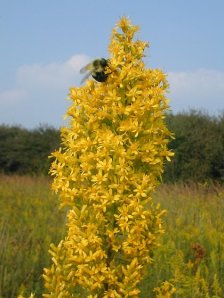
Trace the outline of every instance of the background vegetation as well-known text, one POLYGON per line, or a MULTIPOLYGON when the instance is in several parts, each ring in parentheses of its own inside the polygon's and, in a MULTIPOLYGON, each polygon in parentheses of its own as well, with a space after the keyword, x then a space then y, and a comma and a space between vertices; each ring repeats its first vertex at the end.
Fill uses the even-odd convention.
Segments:
POLYGON ((28 295, 33 289, 40 298, 40 293, 43 287, 42 277, 43 267, 49 264, 49 258, 48 251, 51 242, 57 242, 62 239, 65 226, 65 216, 64 212, 58 210, 57 199, 50 190, 49 180, 46 178, 33 178, 18 176, 9 177, 0 175, 0 180, 0 298, 7 298, 17 297, 20 291, 26 290, 28 295))
POLYGON ((224 188, 217 184, 212 184, 206 183, 202 184, 193 182, 189 184, 183 184, 161 185, 154 195, 154 202, 159 202, 167 211, 164 221, 165 232, 161 240, 161 245, 155 252, 153 266, 149 268, 148 276, 143 283, 142 297, 150 297, 146 295, 152 291, 152 286, 166 280, 170 281, 176 288, 175 298, 219 298, 224 297, 224 227, 223 219, 224 213, 224 188))
POLYGON ((60 135, 59 131, 52 127, 44 126, 31 130, 26 129, 18 126, 12 126, 0 125, 0 172, 7 174, 24 174, 47 175, 50 164, 50 160, 48 158, 51 152, 55 150, 59 146, 60 140, 60 135))
MULTIPOLYGON (((165 232, 160 241, 162 245, 155 251, 154 261, 141 285, 141 298, 152 297, 153 288, 160 286, 163 281, 167 280, 173 284, 177 289, 174 297, 179 298, 220 298, 224 297, 224 225, 223 221, 224 215, 224 188, 214 184, 192 184, 161 185, 154 195, 155 204, 160 203, 162 207, 168 210, 164 218, 164 224, 165 232)), ((58 200, 50 191, 49 180, 45 178, 33 178, 18 176, 0 176, 0 297, 15 298, 19 292, 24 291, 24 296, 29 296, 31 291, 36 292, 36 297, 40 297, 43 290, 42 275, 44 267, 49 266, 50 258, 48 251, 51 242, 58 244, 59 240, 63 238, 65 226, 65 210, 58 211, 58 200)))
MULTIPOLYGON (((224 297, 224 189, 221 185, 224 180, 224 114, 218 117, 211 117, 204 113, 193 111, 167 116, 167 123, 170 130, 174 132, 175 138, 169 145, 175 152, 175 158, 166 167, 163 180, 170 183, 162 185, 154 195, 155 202, 161 203, 162 208, 169 210, 164 219, 165 233, 161 240, 161 245, 155 253, 153 266, 151 266, 145 279, 141 285, 142 292, 141 297, 149 297, 147 293, 152 293, 153 288, 161 285, 163 281, 167 280, 174 284, 177 290, 174 297, 179 298, 219 298, 224 297)), ((50 265, 49 246, 51 242, 58 244, 59 240, 63 238, 65 226, 65 210, 58 211, 58 199, 50 190, 51 181, 46 177, 50 163, 48 156, 60 145, 60 132, 52 127, 42 126, 33 130, 29 130, 16 126, 11 127, 1 124, 0 129, 0 201, 0 297, 14 298, 22 290, 27 297, 31 291, 36 292, 36 297, 40 297, 43 290, 43 283, 42 278, 43 268, 50 265), (21 176, 23 174, 35 175, 33 178, 21 176), (14 174, 9 177, 4 174, 14 174)))
POLYGON ((175 153, 175 157, 173 158, 171 163, 168 163, 165 172, 164 179, 166 182, 185 181, 207 181, 208 179, 213 180, 224 181, 224 113, 221 115, 216 117, 212 117, 204 113, 191 110, 187 113, 180 113, 176 115, 168 115, 167 120, 167 124, 169 129, 174 132, 175 136, 174 140, 170 142, 170 146, 175 153))
MULTIPOLYGON (((224 113, 216 117, 212 117, 202 112, 190 111, 189 112, 167 115, 167 124, 169 129, 175 134, 175 138, 169 145, 175 153, 175 157, 166 166, 163 178, 165 182, 188 181, 193 180, 194 182, 199 181, 215 180, 220 182, 224 181, 224 113)), ((0 172, 7 174, 22 174, 47 175, 50 163, 48 157, 53 151, 59 147, 60 141, 60 131, 54 128, 45 126, 41 126, 33 130, 29 130, 16 126, 11 127, 4 125, 0 125, 0 172)))

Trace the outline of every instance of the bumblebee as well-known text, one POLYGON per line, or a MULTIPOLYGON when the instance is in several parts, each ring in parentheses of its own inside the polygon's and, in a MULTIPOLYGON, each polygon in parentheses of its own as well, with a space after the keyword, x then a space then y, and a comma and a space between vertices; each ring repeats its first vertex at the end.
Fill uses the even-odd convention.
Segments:
POLYGON ((88 64, 80 70, 80 73, 84 73, 88 71, 88 72, 84 77, 81 82, 82 84, 90 75, 98 82, 105 82, 109 74, 105 73, 105 70, 108 65, 108 60, 103 58, 93 60, 91 63, 88 64))

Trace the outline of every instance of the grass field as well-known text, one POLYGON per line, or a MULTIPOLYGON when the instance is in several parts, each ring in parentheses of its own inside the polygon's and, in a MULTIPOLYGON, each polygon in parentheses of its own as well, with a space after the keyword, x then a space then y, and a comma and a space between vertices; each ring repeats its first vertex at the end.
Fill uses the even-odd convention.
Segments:
POLYGON ((224 224, 223 220, 224 216, 224 189, 217 185, 198 185, 192 183, 188 185, 162 185, 157 191, 154 196, 154 200, 159 202, 163 208, 167 209, 167 214, 165 218, 165 233, 161 241, 161 245, 155 253, 154 258, 154 265, 150 268, 148 277, 144 284, 143 297, 149 297, 146 293, 151 291, 153 286, 160 283, 165 280, 171 281, 175 286, 177 290, 174 297, 189 298, 213 298, 224 297, 224 224))
POLYGON ((0 297, 5 298, 16 297, 19 292, 24 288, 29 294, 33 289, 39 298, 43 287, 41 274, 44 266, 50 263, 48 251, 51 242, 58 242, 62 236, 64 229, 65 215, 58 211, 57 199, 51 192, 49 186, 49 181, 45 179, 14 176, 14 177, 1 176, 0 179, 0 297))
MULTIPOLYGON (((163 209, 167 209, 167 213, 164 219, 164 226, 165 232, 161 240, 161 245, 154 253, 154 261, 141 285, 141 297, 154 297, 153 290, 166 280, 172 283, 176 289, 175 297, 188 298, 224 298, 224 188, 217 185, 203 185, 191 184, 189 185, 162 185, 153 196, 155 203, 160 203, 163 209)), ((13 176, 14 177, 0 176, 0 298, 7 298, 16 297, 22 290, 26 296, 32 291, 36 293, 36 297, 41 297, 43 286, 41 274, 44 267, 48 267, 50 260, 48 250, 51 242, 58 243, 65 233, 65 211, 59 211, 57 198, 50 190, 50 181, 45 178, 36 178, 13 176)))

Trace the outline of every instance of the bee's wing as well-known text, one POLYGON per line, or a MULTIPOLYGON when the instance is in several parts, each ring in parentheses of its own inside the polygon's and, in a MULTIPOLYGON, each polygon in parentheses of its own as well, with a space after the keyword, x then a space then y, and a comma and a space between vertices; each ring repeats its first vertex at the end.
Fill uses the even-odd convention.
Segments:
POLYGON ((92 71, 93 69, 92 63, 90 63, 88 64, 82 68, 80 69, 80 73, 85 73, 87 71, 92 71))
MULTIPOLYGON (((91 74, 91 72, 89 72, 82 78, 81 83, 82 84, 86 81, 91 74)), ((86 71, 86 70, 85 69, 85 71, 86 71)), ((80 72, 81 72, 81 71, 80 70, 80 72)))

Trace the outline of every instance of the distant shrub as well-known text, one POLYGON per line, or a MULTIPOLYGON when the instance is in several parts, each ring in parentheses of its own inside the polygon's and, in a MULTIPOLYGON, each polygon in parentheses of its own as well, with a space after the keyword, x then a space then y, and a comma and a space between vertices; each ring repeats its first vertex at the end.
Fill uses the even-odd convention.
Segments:
MULTIPOLYGON (((166 120, 168 129, 174 132, 175 138, 170 142, 169 147, 174 151, 175 155, 171 163, 166 163, 165 172, 162 179, 166 182, 187 181, 202 181, 211 180, 224 182, 224 113, 217 117, 213 117, 199 111, 191 111, 174 114, 168 114, 166 120)), ((57 129, 46 126, 42 126, 33 130, 26 129, 16 126, 12 126, 0 125, 0 171, 9 174, 22 174, 47 175, 50 165, 48 157, 50 153, 59 147, 60 141, 60 133, 57 129)))
POLYGON ((185 113, 181 113, 174 115, 172 114, 167 116, 167 124, 170 130, 174 132, 175 139, 171 141, 169 146, 176 153, 171 163, 168 163, 165 170, 164 181, 168 182, 183 181, 196 181, 215 180, 224 181, 224 116, 217 117, 213 117, 194 110, 185 113))
POLYGON ((59 145, 60 140, 60 136, 59 131, 51 127, 45 126, 41 126, 38 128, 32 130, 28 130, 17 126, 12 126, 0 125, 0 166, 1 172, 8 174, 28 174, 43 175, 48 173, 50 163, 48 157, 52 151, 54 151, 59 145))

